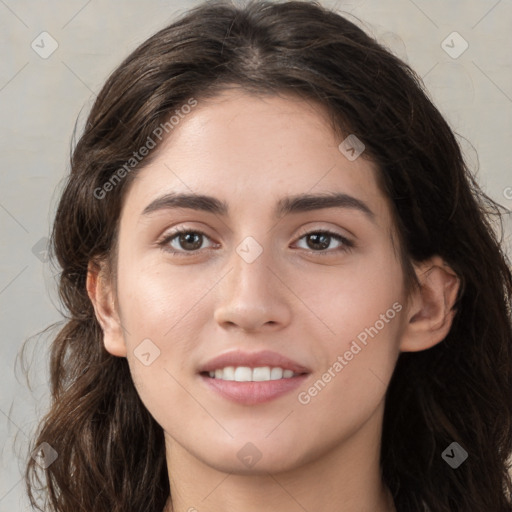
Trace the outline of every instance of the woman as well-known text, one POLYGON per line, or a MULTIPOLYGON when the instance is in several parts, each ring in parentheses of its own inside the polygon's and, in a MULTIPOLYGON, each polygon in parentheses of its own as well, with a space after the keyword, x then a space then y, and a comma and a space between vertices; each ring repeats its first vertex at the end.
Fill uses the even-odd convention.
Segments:
POLYGON ((143 43, 112 74, 98 96, 72 158, 71 172, 57 211, 52 238, 53 251, 62 269, 59 294, 71 314, 53 343, 51 368, 53 403, 31 448, 42 453, 29 461, 26 477, 30 497, 38 479, 45 487, 46 511, 301 511, 511 511, 511 483, 507 462, 512 450, 511 318, 512 275, 486 214, 499 210, 479 189, 465 165, 453 132, 427 97, 413 71, 349 21, 313 2, 255 2, 240 8, 225 2, 203 3, 143 43))

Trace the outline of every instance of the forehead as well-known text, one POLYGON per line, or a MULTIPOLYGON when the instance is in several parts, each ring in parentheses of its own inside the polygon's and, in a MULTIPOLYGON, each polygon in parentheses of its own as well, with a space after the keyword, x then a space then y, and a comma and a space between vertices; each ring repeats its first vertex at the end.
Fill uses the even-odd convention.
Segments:
POLYGON ((377 168, 371 161, 361 156, 352 161, 338 148, 342 140, 332 131, 327 113, 321 105, 292 96, 258 96, 239 90, 228 90, 211 99, 200 101, 189 113, 182 115, 167 139, 159 148, 155 159, 138 173, 128 193, 125 204, 136 205, 139 213, 156 197, 166 192, 195 193, 215 196, 236 208, 251 203, 260 212, 267 210, 275 211, 276 204, 284 195, 313 194, 339 192, 373 204, 372 210, 378 215, 386 215, 386 201, 376 182, 377 168))

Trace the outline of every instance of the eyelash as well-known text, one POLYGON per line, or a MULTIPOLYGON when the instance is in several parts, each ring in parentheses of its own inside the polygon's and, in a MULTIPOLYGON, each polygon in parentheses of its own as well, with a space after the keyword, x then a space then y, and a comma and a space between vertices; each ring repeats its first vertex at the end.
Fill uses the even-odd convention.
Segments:
MULTIPOLYGON (((303 233, 297 240, 297 241, 309 235, 316 234, 326 235, 342 243, 341 246, 333 250, 322 250, 316 251, 312 250, 306 251, 313 255, 327 256, 332 255, 333 252, 350 252, 355 247, 354 243, 338 233, 325 229, 314 230, 303 233)), ((200 230, 197 230, 185 228, 178 228, 158 243, 158 244, 164 251, 170 253, 175 256, 182 257, 188 257, 196 254, 201 250, 187 251, 182 250, 180 251, 174 250, 169 248, 168 244, 179 235, 193 233, 208 238, 210 237, 200 230)))

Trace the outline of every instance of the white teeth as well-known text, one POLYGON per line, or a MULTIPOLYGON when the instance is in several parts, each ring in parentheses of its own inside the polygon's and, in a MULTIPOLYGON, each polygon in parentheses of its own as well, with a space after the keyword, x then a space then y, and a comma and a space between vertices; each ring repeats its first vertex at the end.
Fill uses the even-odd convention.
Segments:
POLYGON ((251 381, 252 379, 252 369, 248 367, 238 367, 235 369, 234 376, 234 380, 239 382, 244 381, 251 381))
POLYGON ((235 380, 235 368, 233 367, 227 367, 223 369, 223 374, 221 378, 224 380, 235 380))
POLYGON ((271 371, 269 367, 258 367, 253 369, 252 376, 252 380, 255 381, 266 381, 270 380, 271 371))
POLYGON ((277 380, 283 378, 283 370, 280 368, 272 368, 270 374, 270 380, 277 380))
POLYGON ((223 380, 232 380, 240 382, 278 380, 284 378, 290 378, 296 375, 293 371, 288 369, 284 370, 279 367, 258 367, 254 368, 246 367, 231 367, 233 366, 208 372, 211 378, 223 380))

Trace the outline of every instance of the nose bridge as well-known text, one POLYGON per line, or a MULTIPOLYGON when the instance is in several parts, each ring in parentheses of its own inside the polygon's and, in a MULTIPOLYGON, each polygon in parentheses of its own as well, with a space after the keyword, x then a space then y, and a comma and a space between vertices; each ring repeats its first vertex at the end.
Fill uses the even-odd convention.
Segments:
POLYGON ((229 263, 231 270, 225 281, 221 299, 216 309, 216 319, 220 323, 236 324, 244 329, 253 330, 267 324, 282 324, 287 322, 289 318, 289 311, 286 299, 279 287, 279 281, 274 274, 275 272, 271 249, 266 247, 251 236, 247 236, 236 246, 229 263))
POLYGON ((270 272, 269 268, 271 264, 271 251, 267 244, 265 247, 252 236, 248 236, 236 247, 235 251, 236 255, 233 259, 234 270, 235 276, 237 276, 242 286, 254 287, 258 289, 268 284, 268 278, 267 274, 270 272))
POLYGON ((239 300, 249 303, 258 300, 264 300, 263 296, 269 293, 272 286, 272 273, 270 269, 272 265, 271 259, 271 251, 269 247, 262 245, 266 242, 261 243, 252 236, 247 236, 236 247, 231 262, 232 267, 231 278, 231 293, 236 295, 239 300))

